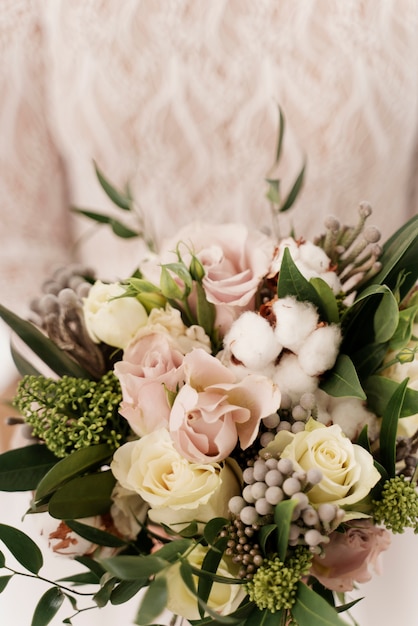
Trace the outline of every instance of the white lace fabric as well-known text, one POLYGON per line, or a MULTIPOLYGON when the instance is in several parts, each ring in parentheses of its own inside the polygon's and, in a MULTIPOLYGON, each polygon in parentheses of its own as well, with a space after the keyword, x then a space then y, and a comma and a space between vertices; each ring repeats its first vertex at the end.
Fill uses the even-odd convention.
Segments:
MULTIPOLYGON (((69 260, 74 253, 70 244, 86 226, 69 216, 69 204, 110 211, 110 206, 94 177, 93 158, 112 181, 121 187, 129 180, 144 218, 147 230, 158 240, 194 218, 215 222, 240 220, 253 227, 271 224, 264 177, 272 173, 278 124, 277 104, 283 108, 287 126, 284 153, 278 172, 286 192, 306 158, 307 180, 295 209, 282 221, 285 233, 291 220, 299 234, 309 237, 322 230, 323 218, 331 213, 354 222, 357 203, 367 198, 375 208, 374 222, 387 234, 417 210, 415 194, 418 97, 418 4, 412 0, 359 1, 251 0, 125 0, 121 3, 108 0, 3 0, 0 12, 0 130, 0 193, 2 226, 0 292, 1 301, 19 306, 52 265, 69 260)), ((118 244, 103 230, 79 245, 76 253, 111 277, 132 269, 144 251, 140 243, 118 244)))

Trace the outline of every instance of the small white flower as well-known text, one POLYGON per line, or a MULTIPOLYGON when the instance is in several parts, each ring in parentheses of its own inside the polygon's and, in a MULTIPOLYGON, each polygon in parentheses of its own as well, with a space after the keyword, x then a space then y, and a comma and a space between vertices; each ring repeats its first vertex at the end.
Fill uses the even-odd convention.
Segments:
POLYGON ((256 313, 248 311, 242 314, 232 325, 229 331, 224 338, 224 345, 227 351, 231 353, 235 359, 251 370, 260 371, 276 360, 282 348, 273 329, 267 320, 256 313))
POLYGON ((315 307, 310 302, 301 302, 293 297, 278 298, 273 304, 273 311, 276 317, 276 324, 274 332, 277 341, 281 343, 284 347, 296 353, 309 335, 315 330, 318 322, 318 314, 315 307))
POLYGON ((301 368, 310 376, 318 376, 324 372, 332 368, 338 355, 339 348, 341 341, 341 331, 339 326, 335 325, 330 325, 317 328, 306 340, 299 351, 298 355, 301 368))

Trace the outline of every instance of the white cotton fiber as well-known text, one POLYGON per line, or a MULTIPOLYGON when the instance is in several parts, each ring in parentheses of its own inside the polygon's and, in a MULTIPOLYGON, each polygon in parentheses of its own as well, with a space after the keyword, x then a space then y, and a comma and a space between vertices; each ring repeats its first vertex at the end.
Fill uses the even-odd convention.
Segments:
POLYGON ((254 312, 249 311, 242 314, 232 325, 229 331, 224 338, 224 346, 226 351, 231 353, 235 359, 241 363, 247 368, 257 371, 262 370, 275 361, 282 349, 282 347, 272 328, 267 320, 254 312))
POLYGON ((297 356, 293 354, 289 353, 283 355, 275 369, 273 380, 278 386, 282 394, 282 398, 286 394, 290 397, 292 406, 298 404, 301 396, 305 393, 314 393, 317 387, 318 382, 317 378, 309 376, 301 367, 297 356))
POLYGON ((299 247, 299 258, 304 265, 313 270, 318 274, 321 274, 329 270, 330 264, 330 260, 322 248, 315 245, 311 242, 307 241, 299 247))
POLYGON ((321 326, 312 332, 303 344, 298 353, 300 365, 306 373, 312 376, 317 376, 332 368, 337 357, 339 348, 341 341, 341 334, 340 327, 335 325, 321 326))
POLYGON ((311 303, 305 302, 300 302, 292 297, 279 298, 273 305, 273 311, 276 317, 275 335, 278 342, 284 347, 296 353, 298 352, 303 343, 307 338, 316 328, 318 321, 318 315, 316 309, 311 303))

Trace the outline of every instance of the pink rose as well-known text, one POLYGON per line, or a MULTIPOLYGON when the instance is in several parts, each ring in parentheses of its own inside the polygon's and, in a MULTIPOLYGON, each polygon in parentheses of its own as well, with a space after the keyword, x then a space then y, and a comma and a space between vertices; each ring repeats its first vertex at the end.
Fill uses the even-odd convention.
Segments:
POLYGON ((377 560, 381 552, 388 549, 391 540, 389 531, 374 525, 369 519, 366 520, 356 520, 348 523, 345 532, 333 532, 330 536, 330 541, 325 547, 325 557, 315 556, 312 564, 311 573, 325 587, 334 591, 344 592, 353 590, 355 582, 362 583, 369 581, 372 577, 371 568, 378 572, 377 560))
MULTIPOLYGON (((179 241, 183 244, 179 249, 184 262, 188 265, 191 259, 190 250, 200 261, 205 271, 203 285, 207 299, 215 305, 217 310, 216 323, 224 333, 241 312, 252 308, 254 296, 261 280, 268 272, 274 249, 273 241, 261 233, 253 231, 249 232, 244 225, 231 223, 221 225, 195 224, 187 226, 177 234, 175 240, 170 240, 164 244, 164 252, 159 256, 158 263, 166 263, 176 261, 178 257, 171 251, 176 250, 179 241)), ((143 269, 146 275, 148 270, 145 265, 143 269)))
POLYGON ((178 348, 175 341, 168 333, 160 332, 155 332, 142 336, 136 341, 132 342, 125 351, 123 360, 115 364, 115 374, 119 379, 121 386, 123 399, 120 408, 121 415, 126 418, 134 432, 140 436, 147 434, 161 427, 167 427, 170 413, 170 407, 167 397, 167 390, 175 392, 183 377, 182 370, 183 354, 178 348))
POLYGON ((241 448, 245 449, 253 442, 257 435, 261 419, 274 412, 279 408, 281 395, 276 385, 269 379, 263 376, 249 375, 237 383, 233 373, 215 358, 199 348, 185 356, 183 363, 185 383, 177 395, 170 414, 169 429, 177 450, 190 461, 204 463, 221 461, 231 453, 239 440, 241 448))

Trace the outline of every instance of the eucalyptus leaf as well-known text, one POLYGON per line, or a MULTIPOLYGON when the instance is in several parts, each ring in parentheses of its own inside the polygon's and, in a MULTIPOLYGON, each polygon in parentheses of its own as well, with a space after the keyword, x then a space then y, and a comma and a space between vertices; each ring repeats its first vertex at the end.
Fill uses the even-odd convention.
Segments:
POLYGON ((100 589, 94 594, 93 599, 96 604, 99 608, 103 608, 110 601, 110 597, 114 588, 119 581, 116 577, 111 577, 106 579, 101 585, 100 589))
POLYGON ((94 161, 94 166, 97 178, 102 188, 111 201, 117 206, 122 209, 128 211, 132 210, 132 202, 131 193, 128 186, 126 194, 123 192, 117 189, 108 180, 95 162, 94 161))
POLYGON ((113 448, 107 444, 99 444, 77 450, 61 460, 47 473, 37 487, 35 496, 35 500, 40 500, 50 495, 63 485, 72 479, 88 471, 98 467, 112 458, 113 448))
MULTIPOLYGON (((216 574, 219 564, 223 556, 223 553, 227 546, 228 541, 228 537, 223 537, 216 542, 213 547, 208 550, 202 562, 202 570, 215 574, 216 574)), ((201 601, 205 603, 208 601, 213 585, 213 579, 201 577, 198 582, 198 595, 201 601)), ((203 614, 203 608, 200 604, 199 606, 202 616, 203 614)))
POLYGON ((226 518, 219 517, 213 518, 206 523, 203 531, 203 535, 205 539, 209 545, 213 544, 219 533, 228 523, 228 521, 226 518))
POLYGON ((71 519, 72 520, 65 520, 67 526, 80 536, 97 545, 118 548, 124 547, 128 544, 126 541, 112 534, 75 520, 71 519))
POLYGON ((122 580, 142 580, 153 576, 169 565, 167 561, 156 556, 152 555, 142 556, 123 555, 100 560, 104 568, 115 576, 122 580))
POLYGON ((178 556, 182 554, 187 550, 188 550, 193 543, 190 539, 180 539, 178 540, 174 540, 166 544, 153 553, 156 557, 164 560, 169 562, 173 562, 178 559, 178 556))
POLYGON ((399 419, 403 402, 405 397, 408 380, 407 379, 400 384, 391 397, 385 410, 383 413, 380 432, 380 461, 388 473, 389 477, 394 477, 396 472, 396 438, 399 419))
POLYGON ((50 369, 60 376, 68 375, 69 376, 91 379, 89 373, 63 351, 32 324, 24 320, 2 305, 0 305, 0 316, 6 323, 22 340, 50 369))
POLYGON ((67 577, 61 578, 55 582, 67 582, 71 583, 76 586, 79 585, 88 585, 86 584, 96 585, 100 583, 100 579, 92 571, 76 574, 67 577))
POLYGON ((0 569, 5 567, 5 556, 0 550, 0 569))
POLYGON ((44 593, 36 606, 31 624, 31 626, 47 626, 58 612, 64 600, 65 596, 60 589, 56 587, 52 587, 44 593))
POLYGON ((95 574, 99 580, 104 575, 106 571, 97 561, 92 558, 88 556, 77 556, 74 560, 78 562, 87 568, 87 569, 95 574))
POLYGON ((165 578, 161 576, 154 579, 145 593, 138 612, 134 623, 140 626, 144 626, 150 624, 162 613, 166 606, 168 594, 167 585, 165 578))
MULTIPOLYGON (((364 385, 365 390, 367 394, 368 406, 377 416, 382 416, 392 396, 399 387, 399 383, 394 380, 378 375, 373 375, 367 379, 364 385)), ((399 418, 407 417, 418 413, 418 391, 407 387, 405 393, 402 404, 400 408, 399 418)))
POLYGON ((290 526, 292 519, 292 514, 298 502, 294 499, 288 499, 278 503, 275 507, 274 514, 274 521, 277 527, 277 553, 281 561, 284 562, 287 555, 290 526))
POLYGON ((345 622, 341 619, 335 609, 331 606, 321 596, 301 582, 299 581, 296 601, 291 611, 292 615, 300 626, 347 626, 345 622))
POLYGON ((0 490, 9 492, 26 491, 34 490, 39 482, 51 468, 55 466, 58 461, 57 457, 42 444, 35 444, 11 450, 0 455, 0 490))
POLYGON ((3 576, 0 576, 0 593, 2 593, 5 589, 11 579, 12 579, 13 575, 7 575, 3 576))
POLYGON ((321 389, 333 397, 355 397, 364 400, 366 399, 366 395, 361 385, 355 368, 350 358, 344 354, 340 354, 333 368, 328 374, 326 378, 320 385, 321 389))
POLYGON ((0 539, 19 563, 30 572, 37 575, 43 564, 43 559, 41 551, 33 540, 27 535, 18 529, 4 524, 0 524, 0 539))
POLYGON ((114 477, 110 470, 74 478, 66 483, 53 494, 50 500, 48 510, 51 516, 61 520, 64 519, 75 519, 104 514, 108 512, 112 503, 111 494, 116 482, 114 477))

